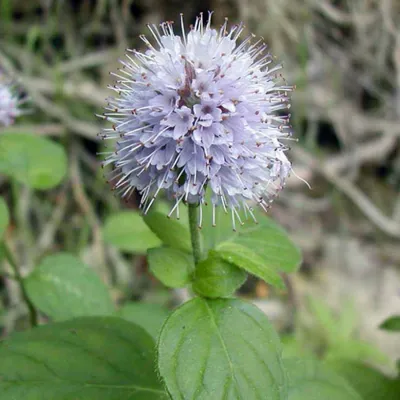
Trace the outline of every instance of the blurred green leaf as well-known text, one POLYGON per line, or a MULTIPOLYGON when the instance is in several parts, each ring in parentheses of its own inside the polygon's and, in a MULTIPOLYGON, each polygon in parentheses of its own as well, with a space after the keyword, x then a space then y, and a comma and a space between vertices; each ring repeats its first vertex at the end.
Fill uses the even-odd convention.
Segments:
POLYGON ((0 173, 5 174, 35 189, 49 189, 58 185, 67 173, 67 157, 63 147, 59 144, 49 139, 42 137, 27 134, 11 133, 4 132, 0 136, 0 173))
POLYGON ((264 314, 251 304, 235 299, 208 300, 196 297, 175 310, 167 320, 162 329, 158 345, 158 363, 161 376, 164 380, 168 390, 173 399, 181 399, 234 400, 238 399, 255 400, 263 399, 274 400, 287 400, 286 376, 280 355, 281 347, 278 336, 264 314))
POLYGON ((44 258, 40 264, 25 280, 24 284, 28 295, 35 306, 41 311, 55 320, 59 321, 81 316, 109 315, 114 312, 114 307, 108 290, 106 286, 96 274, 96 273, 74 256, 67 253, 60 253, 44 258))
POLYGON ((116 315, 126 320, 134 323, 140 326, 146 330, 155 340, 157 340, 162 326, 169 314, 169 310, 168 309, 157 304, 152 304, 137 302, 130 302, 125 304, 121 309, 117 311, 116 315))
POLYGON ((216 251, 221 258, 227 262, 233 264, 258 277, 270 284, 279 288, 284 288, 285 286, 281 277, 275 269, 268 267, 263 259, 256 254, 250 249, 239 244, 231 242, 223 242, 218 247, 216 251))
POLYGON ((212 298, 225 297, 231 296, 245 281, 247 276, 246 272, 232 264, 226 262, 219 258, 215 252, 210 252, 209 257, 205 260, 200 262, 196 267, 192 289, 199 295, 212 298))
POLYGON ((339 340, 338 323, 332 310, 328 306, 323 299, 307 296, 307 306, 319 326, 317 327, 322 330, 326 339, 330 343, 334 343, 339 340))
POLYGON ((347 299, 342 303, 340 312, 337 318, 336 323, 336 330, 338 334, 342 340, 346 340, 350 339, 356 330, 359 321, 359 317, 353 300, 347 299))
POLYGON ((186 251, 191 252, 191 241, 188 226, 183 224, 177 220, 169 218, 163 213, 156 211, 151 211, 146 215, 144 217, 144 221, 159 239, 166 245, 170 247, 180 249, 186 251))
POLYGON ((12 14, 13 16, 12 7, 12 0, 0 0, 0 20, 3 21, 4 24, 13 22, 12 21, 12 14))
POLYGON ((113 317, 89 317, 73 319, 67 322, 52 324, 16 334, 0 344, 0 396, 2 400, 22 399, 27 400, 79 400, 164 400, 168 398, 157 378, 155 367, 154 341, 143 329, 129 322, 113 317))
POLYGON ((148 261, 150 269, 154 276, 158 279, 165 285, 169 287, 176 288, 183 287, 191 281, 191 274, 194 269, 194 262, 192 256, 187 253, 180 250, 168 247, 159 247, 148 250, 148 261))
POLYGON ((123 251, 139 254, 145 254, 148 248, 160 246, 161 242, 157 237, 147 226, 144 221, 142 216, 138 212, 130 211, 121 211, 108 217, 105 223, 103 230, 104 239, 107 243, 112 245, 123 251))
POLYGON ((396 315, 388 318, 380 325, 380 329, 387 330, 387 331, 400 332, 400 315, 396 315))
POLYGON ((327 350, 324 358, 327 360, 343 359, 348 360, 361 361, 368 362, 376 364, 384 364, 388 365, 390 362, 390 358, 374 345, 367 342, 356 339, 348 339, 346 340, 342 340, 334 345, 331 345, 327 350))
POLYGON ((9 223, 9 213, 8 208, 4 199, 5 198, 0 197, 0 240, 1 240, 4 234, 9 223))
POLYGON ((29 29, 26 34, 26 47, 28 51, 33 52, 34 52, 35 48, 35 47, 40 39, 42 32, 40 25, 34 25, 29 28, 29 29))
POLYGON ((305 346, 303 344, 294 334, 284 334, 280 336, 280 337, 283 348, 282 358, 290 358, 294 357, 299 358, 305 358, 310 359, 317 358, 312 352, 312 351, 305 346))
POLYGON ((289 395, 288 400, 362 400, 358 393, 349 385, 345 379, 330 370, 321 363, 315 360, 310 360, 292 358, 284 360, 284 365, 287 371, 289 380, 289 395))
POLYGON ((400 399, 400 379, 390 379, 379 372, 369 367, 359 363, 342 360, 336 360, 338 361, 328 363, 329 367, 336 371, 340 375, 345 378, 352 387, 358 391, 364 400, 396 400, 400 399))
POLYGON ((325 347, 324 356, 325 360, 343 359, 363 361, 379 364, 388 364, 390 359, 375 346, 369 343, 353 337, 356 327, 357 314, 353 303, 345 302, 342 307, 343 311, 336 316, 332 310, 322 299, 309 296, 307 299, 307 305, 317 323, 311 330, 314 335, 319 333, 325 347))

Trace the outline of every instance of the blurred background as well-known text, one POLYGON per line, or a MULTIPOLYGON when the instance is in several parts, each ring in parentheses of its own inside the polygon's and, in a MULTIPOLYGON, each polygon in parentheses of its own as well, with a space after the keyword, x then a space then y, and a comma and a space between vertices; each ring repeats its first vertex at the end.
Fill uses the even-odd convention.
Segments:
MULTIPOLYGON (((60 187, 45 193, 22 188, 18 203, 12 206, 13 220, 23 229, 9 233, 27 274, 33 267, 31 260, 52 252, 64 250, 77 254, 96 270, 110 287, 115 301, 137 300, 171 307, 189 296, 184 290, 168 291, 149 274, 144 257, 131 254, 109 245, 103 236, 103 225, 108 216, 122 208, 137 208, 135 198, 125 204, 113 195, 103 177, 97 152, 103 148, 97 137, 103 123, 95 114, 101 114, 106 98, 113 93, 106 88, 112 81, 108 71, 115 71, 127 48, 141 48, 140 34, 147 33, 146 24, 178 19, 183 12, 189 25, 200 11, 214 10, 214 26, 219 26, 227 16, 233 24, 244 20, 247 31, 263 37, 278 60, 283 61, 285 79, 297 88, 292 97, 292 126, 297 139, 289 153, 296 173, 311 185, 311 190, 299 179, 293 176, 271 211, 271 216, 285 227, 304 253, 304 262, 299 273, 286 277, 288 292, 278 292, 252 277, 241 290, 241 295, 252 300, 268 314, 283 335, 287 353, 309 352, 325 358, 343 354, 368 361, 390 371, 396 358, 400 358, 400 342, 397 336, 377 329, 383 319, 400 311, 400 1, 392 0, 32 0, 0 0, 0 66, 29 98, 30 113, 6 130, 49 136, 66 146, 69 159, 69 176, 60 187)), ((21 304, 20 294, 12 281, 3 276, 0 280, 0 328, 3 336, 23 326, 26 313, 21 304)), ((0 194, 7 196, 11 190, 8 181, 0 176, 0 194)))

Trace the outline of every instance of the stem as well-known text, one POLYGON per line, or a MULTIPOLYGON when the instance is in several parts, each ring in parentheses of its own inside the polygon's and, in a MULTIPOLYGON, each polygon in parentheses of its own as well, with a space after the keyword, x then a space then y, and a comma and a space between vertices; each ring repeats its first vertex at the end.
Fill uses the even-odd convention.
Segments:
POLYGON ((201 240, 200 230, 198 226, 198 214, 197 210, 198 206, 194 204, 188 204, 188 210, 189 224, 191 240, 194 259, 196 266, 202 257, 201 240))
POLYGON ((29 298, 26 291, 24 284, 24 280, 20 272, 14 257, 12 253, 7 244, 3 241, 3 248, 5 257, 9 263, 12 269, 14 274, 13 278, 18 282, 20 287, 23 299, 28 307, 30 318, 30 322, 32 327, 37 326, 38 324, 38 314, 33 304, 29 298))

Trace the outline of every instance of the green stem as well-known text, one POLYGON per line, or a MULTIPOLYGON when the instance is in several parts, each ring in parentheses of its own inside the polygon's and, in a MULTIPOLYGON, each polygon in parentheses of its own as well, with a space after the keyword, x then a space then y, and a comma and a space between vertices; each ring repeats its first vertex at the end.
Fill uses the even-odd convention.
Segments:
POLYGON ((38 315, 37 311, 28 296, 24 284, 24 280, 20 272, 15 259, 12 253, 7 244, 3 241, 3 248, 5 257, 9 263, 12 269, 14 274, 13 278, 17 280, 19 284, 21 291, 23 299, 28 307, 30 318, 30 322, 32 327, 37 326, 38 324, 38 315))
POLYGON ((194 259, 196 266, 202 257, 201 240, 200 229, 198 226, 198 206, 194 204, 188 204, 188 208, 189 224, 191 239, 193 253, 194 259))

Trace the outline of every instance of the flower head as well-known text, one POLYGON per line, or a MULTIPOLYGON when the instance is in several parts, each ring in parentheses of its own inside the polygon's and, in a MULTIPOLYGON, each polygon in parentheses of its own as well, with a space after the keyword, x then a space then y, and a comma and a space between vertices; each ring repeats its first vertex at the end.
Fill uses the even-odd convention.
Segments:
POLYGON ((9 84, 2 83, 0 80, 0 126, 8 126, 14 123, 15 118, 19 116, 22 112, 19 108, 19 100, 17 96, 13 93, 12 86, 9 84))
POLYGON ((277 72, 282 66, 272 66, 272 57, 266 50, 267 46, 260 39, 252 44, 253 36, 237 42, 244 28, 242 23, 228 29, 226 21, 219 30, 211 29, 211 13, 206 24, 202 14, 186 34, 181 16, 181 36, 175 35, 172 22, 148 26, 154 38, 154 46, 144 36, 140 36, 148 48, 146 52, 130 50, 118 73, 116 85, 111 88, 118 93, 118 97, 110 99, 104 117, 113 123, 112 128, 102 130, 103 139, 117 138, 115 151, 109 153, 103 165, 112 164, 116 167, 111 176, 115 187, 124 196, 129 196, 136 188, 142 195, 141 205, 146 213, 162 189, 176 202, 170 214, 179 207, 180 201, 204 205, 206 187, 210 188, 213 211, 218 204, 231 211, 233 222, 240 219, 238 211, 243 209, 253 215, 247 200, 255 201, 266 209, 283 186, 291 170, 291 165, 284 152, 288 149, 280 140, 290 138, 289 116, 281 112, 289 108, 287 93, 293 88, 280 83, 277 72))

